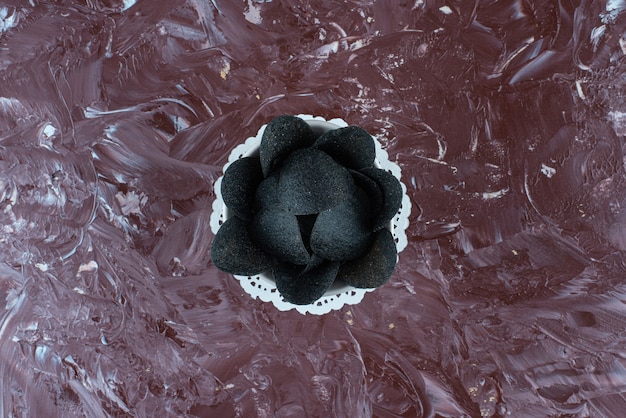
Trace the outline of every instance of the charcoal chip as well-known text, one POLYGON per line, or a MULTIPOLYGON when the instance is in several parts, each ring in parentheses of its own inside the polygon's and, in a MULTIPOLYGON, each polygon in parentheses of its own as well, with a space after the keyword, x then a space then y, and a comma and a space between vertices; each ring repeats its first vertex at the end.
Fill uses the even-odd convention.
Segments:
POLYGON ((310 255, 305 246, 302 238, 299 224, 296 216, 286 211, 278 209, 267 209, 259 212, 255 215, 251 223, 250 232, 253 241, 266 251, 283 261, 298 265, 306 265, 309 263, 310 255))
POLYGON ((313 147, 322 150, 332 157, 345 167, 353 169, 360 169, 368 167, 373 167, 376 154, 375 143, 371 135, 365 129, 355 126, 350 126, 329 131, 320 136, 313 145, 313 147))
POLYGON ((255 275, 270 269, 272 265, 272 258, 255 243, 252 241, 248 232, 248 222, 236 217, 231 217, 222 224, 215 237, 212 243, 210 252, 211 258, 215 266, 221 270, 236 275, 255 275))
POLYGON ((387 282, 393 273, 397 262, 397 250, 393 236, 389 230, 385 229, 381 229, 374 234, 372 244, 365 254, 359 258, 354 260, 348 261, 342 264, 337 275, 337 280, 343 281, 349 285, 358 288, 375 288, 380 286, 387 282))
POLYGON ((373 229, 378 230, 388 225, 391 220, 397 213, 401 206, 403 193, 401 184, 397 178, 392 174, 385 170, 377 168, 365 168, 360 171, 378 184, 383 195, 383 201, 382 206, 375 218, 373 229))
POLYGON ((263 178, 259 159, 254 157, 243 157, 233 162, 226 170, 223 177, 221 185, 221 191, 224 203, 237 216, 245 220, 250 220, 254 209, 256 190, 260 182, 263 178))
POLYGON ((274 170, 281 165, 283 159, 297 149, 308 147, 314 143, 316 138, 312 129, 303 119, 290 115, 282 115, 275 118, 268 123, 263 133, 260 145, 259 154, 263 175, 266 177, 274 170))
POLYGON ((280 174, 279 185, 279 192, 282 206, 296 215, 306 215, 318 213, 336 206, 348 198, 354 188, 354 182, 348 170, 340 165, 322 151, 314 149, 300 149, 291 154, 285 161, 280 174))
POLYGON ((365 252, 370 243, 370 229, 367 220, 367 210, 355 194, 353 194, 341 204, 333 208, 319 213, 311 232, 310 245, 313 252, 326 260, 341 261, 357 258, 365 252))
POLYGON ((276 283, 277 289, 286 301, 298 305, 303 305, 310 304, 321 298, 334 282, 336 276, 339 269, 339 263, 326 261, 314 269, 304 272, 303 273, 301 267, 290 265, 285 263, 277 265, 273 270, 274 278, 276 283))

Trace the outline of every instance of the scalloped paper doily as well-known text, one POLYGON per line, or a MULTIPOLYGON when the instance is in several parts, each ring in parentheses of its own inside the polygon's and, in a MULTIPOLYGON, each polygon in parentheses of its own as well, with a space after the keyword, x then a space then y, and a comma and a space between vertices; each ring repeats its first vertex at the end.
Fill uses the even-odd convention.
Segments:
MULTIPOLYGON (((253 297, 273 304, 278 310, 285 311, 294 309, 303 314, 323 315, 331 311, 340 309, 345 305, 351 305, 358 304, 363 298, 366 293, 377 289, 359 289, 340 283, 333 284, 323 297, 310 305, 296 305, 285 301, 276 288, 271 272, 267 272, 254 276, 246 276, 234 275, 246 293, 253 297)), ((395 240, 398 253, 404 250, 408 244, 406 233, 409 223, 409 217, 411 210, 411 204, 407 194, 406 186, 401 182, 403 195, 401 207, 390 223, 390 229, 395 240)), ((216 195, 210 220, 211 231, 216 234, 220 227, 230 215, 222 200, 221 189, 222 175, 214 184, 214 191, 216 195)), ((267 125, 263 125, 254 137, 250 137, 244 142, 233 149, 223 171, 236 160, 242 157, 252 155, 258 151, 263 133, 267 125)), ((295 115, 306 121, 314 130, 319 132, 349 126, 343 119, 333 119, 326 121, 323 117, 302 114, 295 115)), ((395 163, 390 161, 387 153, 381 146, 378 140, 374 137, 376 148, 376 166, 392 173, 396 178, 401 179, 401 168, 395 163)))

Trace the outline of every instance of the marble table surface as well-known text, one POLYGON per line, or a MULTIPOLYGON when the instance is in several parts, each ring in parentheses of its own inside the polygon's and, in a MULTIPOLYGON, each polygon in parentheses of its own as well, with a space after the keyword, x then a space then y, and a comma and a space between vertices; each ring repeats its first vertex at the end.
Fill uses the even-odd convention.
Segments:
POLYGON ((21 0, 0 4, 0 415, 7 417, 542 417, 614 417, 626 410, 626 183, 624 149, 626 130, 626 2, 619 0, 431 0, 275 1, 245 0, 72 0, 48 2, 21 0), (320 316, 281 311, 245 293, 235 278, 214 268, 208 253, 214 236, 209 225, 214 186, 232 149, 277 115, 308 114, 341 119, 369 130, 398 165, 412 205, 406 248, 390 281, 357 304, 320 316))

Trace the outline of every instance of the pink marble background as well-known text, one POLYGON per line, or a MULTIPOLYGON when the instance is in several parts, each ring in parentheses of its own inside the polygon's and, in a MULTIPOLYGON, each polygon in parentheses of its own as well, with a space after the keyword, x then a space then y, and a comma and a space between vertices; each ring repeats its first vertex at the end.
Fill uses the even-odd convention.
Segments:
POLYGON ((626 179, 623 160, 626 129, 626 2, 618 0, 362 1, 93 0, 40 2, 22 0, 0 4, 0 415, 8 417, 584 417, 615 417, 626 411, 626 179), (212 266, 208 253, 213 237, 208 226, 214 185, 231 150, 276 115, 285 113, 339 117, 376 135, 401 169, 413 207, 407 246, 391 281, 356 304, 320 317, 276 310, 273 306, 250 298, 233 278, 212 266))

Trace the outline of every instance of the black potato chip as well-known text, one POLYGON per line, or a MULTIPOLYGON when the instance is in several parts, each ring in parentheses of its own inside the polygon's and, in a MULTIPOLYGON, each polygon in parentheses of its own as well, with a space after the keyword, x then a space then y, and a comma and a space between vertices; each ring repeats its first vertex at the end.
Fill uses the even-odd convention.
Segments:
POLYGON ((303 273, 305 273, 311 270, 315 269, 325 262, 329 261, 327 260, 326 260, 316 254, 313 253, 308 263, 303 271, 303 273))
POLYGON ((223 176, 221 189, 224 202, 234 215, 222 225, 215 237, 210 252, 213 263, 222 270, 237 275, 253 275, 272 270, 277 289, 284 299, 291 303, 300 305, 311 304, 321 298, 336 280, 358 288, 375 288, 389 280, 397 264, 397 251, 393 236, 385 227, 396 214, 402 203, 402 185, 390 172, 374 167, 377 146, 371 135, 361 128, 353 126, 328 131, 317 138, 312 128, 301 118, 283 114, 271 121, 263 133, 258 157, 244 157, 230 165, 223 176))
POLYGON ((375 218, 373 228, 375 231, 387 226, 389 222, 396 214, 401 206, 403 193, 401 185, 398 179, 389 172, 385 170, 377 168, 366 168, 359 171, 376 182, 380 188, 383 194, 383 203, 381 208, 375 218))
POLYGON ((383 193, 378 183, 366 175, 357 171, 351 171, 357 189, 362 190, 367 197, 367 207, 369 207, 370 211, 369 217, 373 219, 377 216, 382 208, 384 199, 383 193))
POLYGON ((354 259, 362 255, 368 249, 371 234, 367 217, 368 213, 354 193, 342 203, 333 208, 319 213, 311 233, 310 244, 312 251, 323 258, 329 260, 337 261, 354 259))
POLYGON ((255 199, 256 190, 260 182, 263 178, 259 158, 245 157, 235 161, 229 166, 225 172, 222 180, 221 189, 223 200, 227 207, 235 213, 235 215, 247 220, 251 218, 255 199))
POLYGON ((277 172, 269 176, 261 181, 256 190, 256 197, 255 206, 256 210, 279 207, 280 203, 280 197, 278 189, 279 173, 277 172))
POLYGON ((324 151, 345 167, 355 169, 360 169, 373 166, 376 154, 374 138, 365 130, 356 126, 350 126, 326 132, 317 139, 312 147, 324 151))
POLYGON ((221 226, 212 242, 210 254, 214 265, 221 270, 236 275, 255 275, 270 269, 272 262, 271 257, 267 254, 255 243, 250 238, 247 227, 248 223, 237 217, 232 217, 225 221, 221 226))
POLYGON ((393 236, 389 230, 385 229, 381 229, 374 234, 373 240, 372 244, 366 253, 360 258, 343 263, 337 275, 337 280, 343 281, 349 285, 358 288, 373 288, 378 287, 388 281, 394 271, 397 261, 397 250, 393 236))
POLYGON ((337 163, 330 156, 319 150, 307 148, 298 150, 285 159, 280 175, 279 184, 279 190, 282 206, 296 215, 303 215, 314 214, 333 207, 344 201, 353 191, 354 183, 348 170, 337 163))
POLYGON ((308 251, 312 252, 310 245, 310 239, 311 233, 317 217, 317 214, 313 214, 311 215, 298 215, 297 217, 303 242, 308 251))
POLYGON ((339 269, 339 262, 325 262, 311 271, 303 272, 301 267, 284 264, 277 265, 273 270, 274 277, 278 291, 283 297, 287 301, 293 304, 302 305, 311 304, 323 296, 333 283, 339 269))
POLYGON ((299 148, 309 147, 315 140, 315 135, 311 127, 303 120, 297 117, 290 115, 282 115, 274 119, 267 125, 262 137, 259 152, 263 175, 267 177, 275 168, 279 166, 283 158, 299 148))
POLYGON ((295 215, 288 212, 277 209, 267 209, 259 212, 255 215, 251 223, 250 233, 253 240, 263 247, 264 250, 282 260, 293 264, 302 265, 308 264, 310 256, 303 242, 298 221, 295 215))

